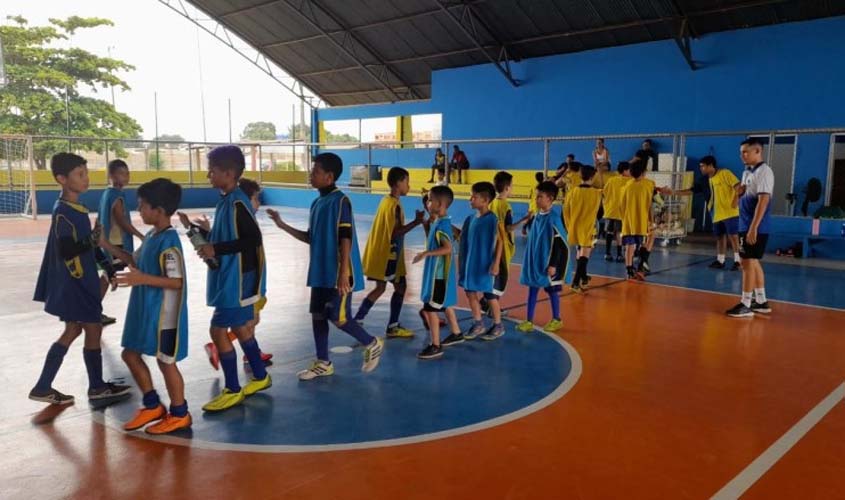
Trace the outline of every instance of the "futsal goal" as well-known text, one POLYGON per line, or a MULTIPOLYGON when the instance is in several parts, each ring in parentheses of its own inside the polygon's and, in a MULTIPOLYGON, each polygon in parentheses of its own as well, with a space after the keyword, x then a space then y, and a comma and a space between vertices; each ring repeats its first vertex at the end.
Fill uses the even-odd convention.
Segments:
POLYGON ((37 209, 35 192, 32 138, 28 136, 12 135, 0 135, 0 217, 30 217, 35 219, 37 215, 37 209))

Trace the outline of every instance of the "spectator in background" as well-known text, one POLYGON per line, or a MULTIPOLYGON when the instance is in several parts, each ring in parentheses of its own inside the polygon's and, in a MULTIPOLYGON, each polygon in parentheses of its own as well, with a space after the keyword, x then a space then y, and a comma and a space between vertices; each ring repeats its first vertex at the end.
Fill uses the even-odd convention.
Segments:
POLYGON ((641 150, 645 152, 647 156, 646 170, 658 171, 658 155, 650 138, 643 141, 641 150))
POLYGON ((449 171, 447 177, 451 177, 451 172, 456 169, 458 173, 458 183, 462 183, 462 171, 470 168, 470 164, 464 152, 460 149, 458 145, 454 145, 453 150, 453 155, 449 164, 449 171))
POLYGON ((609 166, 611 162, 610 151, 606 148, 603 137, 596 140, 596 146, 593 152, 593 160, 597 172, 609 170, 609 166))
POLYGON ((560 164, 552 178, 553 181, 556 182, 569 170, 570 170, 575 162, 575 155, 571 153, 566 156, 566 161, 560 164))
POLYGON ((432 164, 431 169, 431 176, 428 182, 433 184, 435 172, 445 171, 446 165, 446 157, 441 148, 437 148, 435 153, 433 166, 432 164))

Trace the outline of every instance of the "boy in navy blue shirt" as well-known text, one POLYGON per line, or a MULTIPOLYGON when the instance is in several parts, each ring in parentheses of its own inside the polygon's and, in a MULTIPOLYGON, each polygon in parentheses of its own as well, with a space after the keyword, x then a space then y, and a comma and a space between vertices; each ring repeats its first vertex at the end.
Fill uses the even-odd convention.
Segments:
POLYGON ((89 381, 88 396, 90 400, 113 398, 129 392, 130 386, 105 383, 102 377, 102 361, 100 341, 102 331, 100 285, 94 253, 98 246, 101 235, 99 226, 92 230, 87 208, 79 202, 79 196, 89 189, 87 162, 82 157, 68 153, 58 153, 51 158, 51 172, 63 191, 53 208, 50 231, 34 295, 34 301, 44 302, 46 312, 59 318, 65 325, 64 332, 48 351, 41 374, 35 386, 29 393, 29 398, 36 401, 64 405, 74 403, 74 397, 57 391, 52 384, 71 343, 85 331, 83 354, 89 381))

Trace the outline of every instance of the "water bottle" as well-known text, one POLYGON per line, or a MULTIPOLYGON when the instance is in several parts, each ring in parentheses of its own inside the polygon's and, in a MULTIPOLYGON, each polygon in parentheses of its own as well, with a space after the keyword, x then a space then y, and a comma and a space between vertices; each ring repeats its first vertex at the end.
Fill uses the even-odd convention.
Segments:
MULTIPOLYGON (((187 231, 187 235, 195 250, 197 250, 204 245, 208 244, 208 242, 197 227, 191 226, 187 231)), ((219 265, 219 262, 216 257, 211 257, 213 258, 203 259, 210 269, 218 269, 219 265)))

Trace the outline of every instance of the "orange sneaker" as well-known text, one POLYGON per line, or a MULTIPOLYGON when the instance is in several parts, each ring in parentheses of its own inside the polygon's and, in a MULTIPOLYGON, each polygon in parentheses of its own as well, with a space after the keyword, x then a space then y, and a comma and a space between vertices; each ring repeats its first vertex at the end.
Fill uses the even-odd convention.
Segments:
POLYGON ((214 369, 215 370, 219 370, 219 365, 220 363, 218 350, 213 342, 210 342, 205 345, 205 350, 208 357, 209 362, 214 369))
POLYGON ((129 421, 124 424, 123 429, 127 431, 132 431, 143 427, 151 422, 164 418, 168 414, 163 405, 159 404, 156 408, 150 409, 143 407, 137 410, 135 416, 129 421))
POLYGON ((182 429, 189 428, 192 424, 192 419, 190 413, 187 414, 183 417, 177 417, 167 412, 167 415, 159 422, 146 428, 145 432, 149 434, 156 435, 167 434, 182 429))

